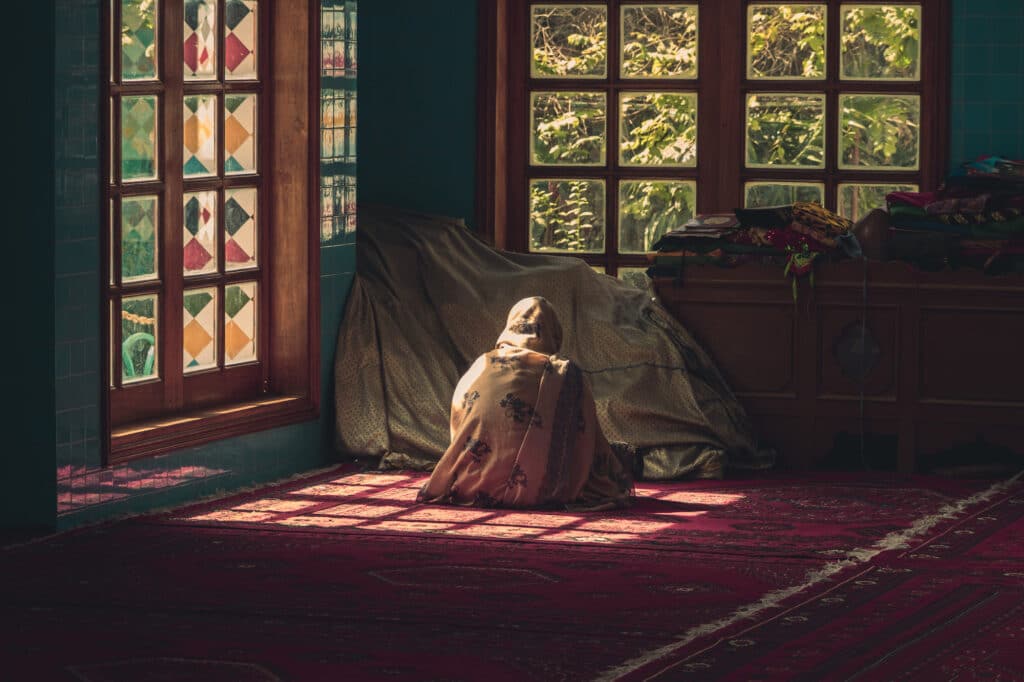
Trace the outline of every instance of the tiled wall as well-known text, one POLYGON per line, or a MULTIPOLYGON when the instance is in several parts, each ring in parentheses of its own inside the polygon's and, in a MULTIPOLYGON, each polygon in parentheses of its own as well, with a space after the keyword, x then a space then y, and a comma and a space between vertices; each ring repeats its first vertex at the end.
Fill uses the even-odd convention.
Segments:
MULTIPOLYGON (((327 462, 333 435, 333 364, 338 327, 355 268, 354 222, 341 215, 341 236, 321 248, 321 420, 240 437, 105 469, 100 467, 100 354, 99 341, 101 313, 99 219, 100 174, 98 165, 99 37, 99 0, 58 0, 56 16, 56 94, 55 115, 56 224, 55 231, 56 290, 54 299, 56 420, 57 524, 60 529, 113 516, 177 504, 208 495, 313 469, 327 462)), ((354 163, 346 168, 354 176, 354 163)))
POLYGON ((951 144, 949 157, 952 167, 983 154, 995 154, 1013 158, 1024 158, 1024 0, 953 0, 951 111, 951 144))

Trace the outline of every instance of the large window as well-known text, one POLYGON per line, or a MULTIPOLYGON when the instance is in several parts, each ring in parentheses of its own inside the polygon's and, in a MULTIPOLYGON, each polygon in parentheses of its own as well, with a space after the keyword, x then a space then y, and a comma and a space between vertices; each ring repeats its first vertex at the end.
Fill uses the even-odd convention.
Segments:
POLYGON ((813 200, 854 219, 883 204, 887 191, 934 188, 945 168, 947 7, 944 0, 904 3, 822 1, 793 3, 718 0, 706 2, 498 2, 483 14, 482 88, 494 115, 483 120, 481 170, 497 177, 496 186, 483 188, 481 220, 500 245, 516 250, 575 254, 608 273, 633 276, 657 237, 699 213, 813 200))
POLYGON ((105 18, 108 68, 107 103, 106 265, 108 404, 112 460, 151 453, 294 418, 315 408, 312 386, 315 279, 312 275, 317 233, 308 209, 317 194, 307 125, 310 120, 310 11, 306 0, 110 0, 105 18), (271 41, 275 31, 291 31, 288 41, 271 41), (285 67, 301 70, 282 78, 285 67))

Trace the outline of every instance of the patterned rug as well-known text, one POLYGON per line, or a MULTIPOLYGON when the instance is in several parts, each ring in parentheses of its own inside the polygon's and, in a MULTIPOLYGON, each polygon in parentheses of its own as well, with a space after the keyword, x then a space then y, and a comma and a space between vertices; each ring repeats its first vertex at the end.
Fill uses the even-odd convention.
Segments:
MULTIPOLYGON (((1020 596, 1021 515, 998 510, 1018 510, 1019 487, 972 481, 855 475, 642 485, 634 509, 618 513, 578 514, 429 507, 412 503, 422 475, 333 472, 164 514, 92 527, 0 552, 0 604, 13 627, 0 648, 11 679, 126 680, 316 680, 321 679, 484 680, 677 679, 690 670, 700 679, 764 677, 764 668, 830 678, 837 651, 864 651, 858 671, 880 646, 891 644, 874 621, 821 638, 829 623, 872 616, 876 604, 890 604, 886 625, 904 616, 925 630, 978 597, 983 602, 946 629, 949 648, 989 621, 978 642, 1012 635, 1020 596), (908 607, 899 596, 926 594, 942 608, 908 607), (1009 617, 993 618, 1001 607, 1009 617)), ((888 674, 919 664, 942 679, 941 663, 927 663, 913 642, 917 632, 904 623, 908 645, 879 671, 888 674)))

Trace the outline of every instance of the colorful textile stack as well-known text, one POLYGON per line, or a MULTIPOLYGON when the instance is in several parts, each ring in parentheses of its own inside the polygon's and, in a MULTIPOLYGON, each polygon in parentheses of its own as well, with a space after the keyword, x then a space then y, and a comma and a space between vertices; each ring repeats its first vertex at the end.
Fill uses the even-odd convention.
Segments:
POLYGON ((687 264, 712 264, 727 267, 751 262, 772 263, 784 268, 787 275, 811 275, 813 260, 823 255, 837 258, 860 255, 860 249, 852 233, 852 222, 814 203, 798 202, 791 205, 762 208, 735 209, 733 214, 700 214, 680 229, 667 233, 653 245, 653 251, 646 256, 651 265, 647 272, 650 277, 678 277, 687 264))
POLYGON ((1024 161, 1014 161, 995 156, 984 156, 975 161, 964 163, 936 192, 892 192, 886 198, 891 224, 888 251, 890 259, 907 260, 924 269, 934 270, 962 265, 978 267, 990 272, 1024 271, 1024 161))

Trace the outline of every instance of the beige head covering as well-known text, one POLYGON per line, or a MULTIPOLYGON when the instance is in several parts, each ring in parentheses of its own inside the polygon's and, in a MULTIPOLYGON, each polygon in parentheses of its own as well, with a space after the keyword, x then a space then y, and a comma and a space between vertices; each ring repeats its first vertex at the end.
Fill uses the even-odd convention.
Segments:
POLYGON ((497 340, 496 347, 505 344, 523 348, 547 355, 557 354, 562 342, 562 328, 554 309, 544 297, 529 297, 521 300, 512 307, 507 318, 506 327, 497 340))

